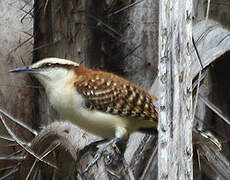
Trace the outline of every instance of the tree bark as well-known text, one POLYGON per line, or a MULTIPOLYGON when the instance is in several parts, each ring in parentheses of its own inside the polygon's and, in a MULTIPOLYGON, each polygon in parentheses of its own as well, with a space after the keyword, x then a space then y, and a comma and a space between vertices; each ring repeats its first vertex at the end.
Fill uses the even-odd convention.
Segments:
MULTIPOLYGON (((33 102, 34 90, 33 86, 31 86, 31 78, 23 74, 17 75, 9 74, 7 71, 17 66, 23 66, 23 64, 31 64, 32 60, 32 56, 31 53, 33 49, 33 37, 32 35, 33 31, 32 27, 33 23, 33 19, 30 14, 33 4, 22 1, 18 1, 13 3, 7 0, 1 0, 0 3, 0 64, 0 108, 9 113, 16 118, 32 127, 33 114, 35 107, 33 102)), ((18 146, 11 140, 5 140, 8 138, 12 139, 7 132, 2 123, 0 123, 0 136, 1 134, 0 143, 0 169, 3 168, 9 167, 15 164, 15 160, 10 160, 9 155, 18 150, 18 146), (7 138, 2 138, 2 136, 7 138)), ((6 120, 9 125, 17 135, 19 137, 26 141, 31 141, 33 135, 16 124, 6 120)), ((11 171, 10 168, 4 171, 0 170, 0 177, 2 177, 11 171)))
POLYGON ((159 71, 160 87, 161 91, 159 99, 160 107, 158 131, 159 132, 158 145, 158 179, 193 179, 193 167, 192 159, 193 155, 192 144, 192 91, 191 62, 192 40, 191 42, 192 34, 192 0, 187 1, 179 0, 164 0, 159 2, 159 48, 159 71))

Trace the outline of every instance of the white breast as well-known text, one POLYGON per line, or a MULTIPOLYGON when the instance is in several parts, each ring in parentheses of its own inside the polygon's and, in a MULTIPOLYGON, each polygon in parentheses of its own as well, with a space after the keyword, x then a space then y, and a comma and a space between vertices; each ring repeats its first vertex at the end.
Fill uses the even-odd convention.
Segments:
POLYGON ((135 131, 142 127, 150 127, 154 125, 152 122, 144 120, 136 119, 131 119, 119 116, 120 115, 114 115, 95 110, 90 110, 85 107, 85 100, 83 96, 78 93, 75 87, 59 87, 58 89, 56 85, 50 91, 46 88, 49 99, 51 104, 58 113, 62 115, 67 119, 81 128, 96 135, 100 136, 104 138, 112 138, 116 136, 121 136, 130 134, 135 131))
POLYGON ((57 112, 64 116, 67 119, 81 128, 96 135, 100 136, 104 138, 111 138, 115 137, 116 130, 120 128, 122 128, 126 129, 128 125, 126 120, 125 120, 121 117, 102 112, 94 110, 90 110, 85 107, 85 100, 83 96, 81 95, 74 89, 65 90, 56 88, 56 90, 51 93, 48 94, 49 99, 51 104, 57 112))

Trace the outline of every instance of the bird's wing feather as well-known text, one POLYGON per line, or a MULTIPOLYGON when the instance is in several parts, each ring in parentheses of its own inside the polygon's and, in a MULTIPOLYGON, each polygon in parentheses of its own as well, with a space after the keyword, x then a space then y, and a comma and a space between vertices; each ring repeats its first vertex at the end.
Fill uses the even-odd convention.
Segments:
POLYGON ((138 117, 149 120, 155 121, 157 118, 157 113, 153 104, 151 96, 148 92, 143 89, 115 75, 110 75, 112 77, 100 77, 100 74, 92 78, 92 77, 79 83, 79 82, 74 84, 78 92, 83 95, 86 99, 87 103, 91 109, 96 109, 100 111, 128 117, 138 117), (116 76, 114 79, 113 76, 116 76))

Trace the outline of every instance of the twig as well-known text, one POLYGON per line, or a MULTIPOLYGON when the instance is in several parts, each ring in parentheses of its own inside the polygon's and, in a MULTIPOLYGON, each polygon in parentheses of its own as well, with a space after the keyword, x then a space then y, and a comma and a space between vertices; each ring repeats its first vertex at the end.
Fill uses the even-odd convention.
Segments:
POLYGON ((201 71, 202 69, 203 71, 204 67, 201 60, 200 55, 198 50, 193 36, 192 37, 192 43, 193 45, 198 59, 201 67, 201 71))
POLYGON ((26 180, 28 180, 35 166, 38 161, 38 159, 35 159, 35 160, 29 171, 29 172, 26 177, 26 180))
POLYGON ((36 136, 38 135, 37 131, 36 131, 25 124, 19 121, 14 118, 9 114, 0 108, 0 113, 1 113, 7 117, 14 122, 26 129, 36 136))
POLYGON ((16 165, 10 166, 2 168, 0 168, 0 171, 4 171, 10 169, 16 168, 20 163, 19 163, 16 165))
POLYGON ((158 147, 157 145, 154 149, 154 150, 151 155, 149 160, 148 161, 148 162, 140 179, 140 180, 144 180, 146 175, 149 171, 150 166, 153 161, 153 160, 157 153, 157 148, 158 150, 157 146, 158 147))
POLYGON ((14 169, 4 176, 0 178, 2 179, 0 180, 3 180, 9 177, 18 171, 18 168, 14 169))
POLYGON ((195 100, 193 108, 192 120, 196 119, 195 118, 196 111, 198 99, 200 87, 200 84, 202 76, 201 77, 202 73, 201 73, 204 68, 201 60, 200 55, 195 43, 194 37, 192 35, 192 43, 194 47, 196 54, 197 57, 200 65, 201 66, 201 70, 199 71, 197 83, 197 89, 196 91, 195 100))
POLYGON ((113 28, 105 23, 100 19, 94 16, 89 14, 88 12, 86 15, 87 17, 88 15, 88 17, 93 19, 97 22, 97 26, 101 26, 101 25, 105 27, 113 33, 114 34, 108 33, 110 32, 103 30, 106 32, 116 39, 118 39, 113 35, 115 35, 120 38, 121 37, 123 36, 113 28))
POLYGON ((197 103, 198 101, 199 92, 201 77, 201 69, 199 72, 198 78, 197 89, 195 97, 195 100, 193 108, 193 112, 192 119, 194 120, 196 112, 197 103))
POLYGON ((36 167, 33 178, 32 180, 35 180, 40 178, 36 178, 39 171, 38 167, 37 169, 36 167))
MULTIPOLYGON (((53 147, 49 150, 46 150, 46 151, 42 153, 41 158, 42 160, 44 158, 54 150, 60 145, 60 142, 58 143, 53 147)), ((29 173, 27 175, 26 180, 28 180, 29 179, 32 172, 35 166, 38 161, 38 159, 35 159, 34 163, 33 164, 30 169, 29 173)))
POLYGON ((25 156, 12 156, 8 157, 7 155, 5 156, 0 156, 0 160, 10 160, 14 161, 15 160, 19 161, 20 159, 20 161, 25 159, 27 157, 25 156))
POLYGON ((29 16, 33 17, 33 13, 32 12, 34 8, 33 6, 28 12, 22 9, 20 10, 22 11, 26 14, 21 18, 20 22, 23 24, 23 20, 25 19, 27 15, 31 15, 29 16))
POLYGON ((8 157, 10 157, 18 154, 23 152, 24 150, 25 149, 21 149, 17 150, 16 152, 14 152, 7 156, 8 157))
POLYGON ((11 130, 6 123, 4 119, 0 113, 0 118, 3 124, 8 132, 11 136, 13 138, 14 138, 17 143, 30 154, 42 162, 52 167, 57 169, 57 166, 45 160, 44 160, 31 149, 30 148, 23 145, 23 141, 22 141, 18 138, 17 137, 11 130))
POLYGON ((145 0, 141 0, 136 2, 135 2, 131 4, 119 9, 119 10, 113 12, 107 15, 105 15, 109 17, 115 14, 121 13, 120 12, 130 8, 131 7, 144 1, 145 0))
MULTIPOLYGON (((123 57, 123 61, 124 60, 129 56, 135 52, 138 48, 142 46, 142 44, 140 44, 138 45, 132 49, 130 49, 128 53, 123 57)), ((137 57, 138 58, 142 59, 143 58, 137 57)))
POLYGON ((222 112, 222 111, 211 102, 206 98, 200 95, 199 96, 199 97, 205 104, 206 105, 215 113, 226 123, 230 126, 230 121, 222 112))
POLYGON ((50 0, 46 0, 45 2, 44 11, 44 17, 46 13, 46 9, 48 5, 49 1, 50 0))
POLYGON ((106 169, 107 172, 118 179, 121 179, 121 177, 110 170, 106 169))
POLYGON ((197 150, 198 164, 199 174, 198 179, 201 180, 201 174, 202 172, 201 173, 201 169, 202 171, 201 166, 200 153, 198 149, 197 150))
POLYGON ((10 54, 15 51, 19 48, 21 47, 28 42, 33 39, 33 35, 32 37, 30 37, 21 43, 15 48, 10 51, 9 54, 10 54))
POLYGON ((16 141, 12 138, 0 135, 0 138, 8 141, 14 142, 16 141))
POLYGON ((208 0, 207 10, 206 15, 206 23, 208 20, 210 7, 210 0, 208 0))

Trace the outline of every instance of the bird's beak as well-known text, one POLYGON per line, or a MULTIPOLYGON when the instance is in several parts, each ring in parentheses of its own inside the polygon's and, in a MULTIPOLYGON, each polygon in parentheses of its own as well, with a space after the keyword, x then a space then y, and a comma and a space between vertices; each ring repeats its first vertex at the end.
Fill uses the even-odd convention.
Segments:
POLYGON ((25 67, 20 67, 13 69, 12 69, 7 72, 11 73, 24 72, 31 72, 29 73, 35 72, 39 69, 35 68, 30 67, 32 66, 23 66, 25 67))

